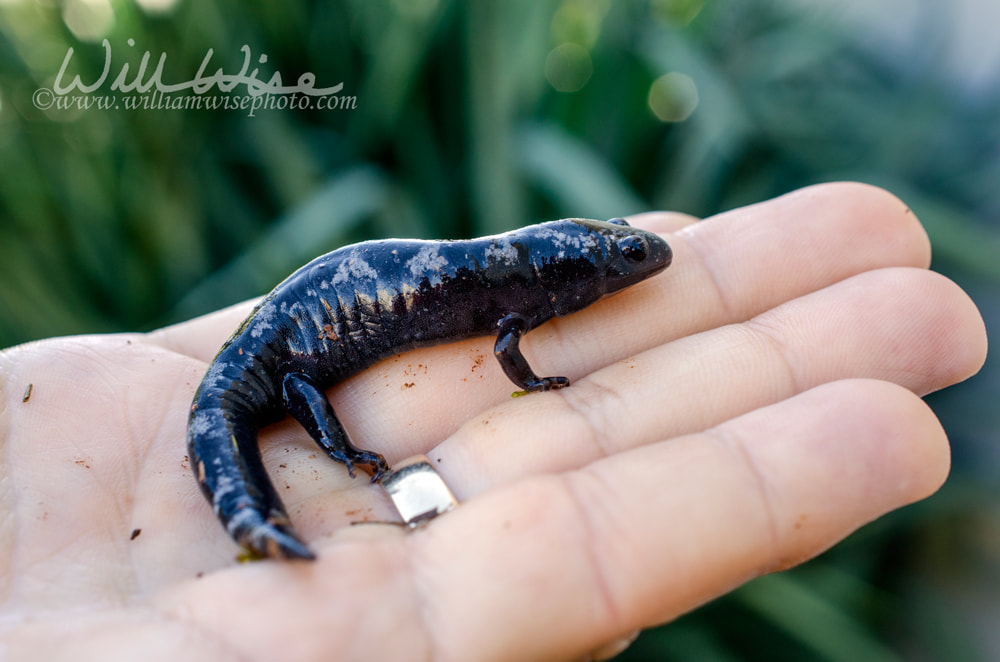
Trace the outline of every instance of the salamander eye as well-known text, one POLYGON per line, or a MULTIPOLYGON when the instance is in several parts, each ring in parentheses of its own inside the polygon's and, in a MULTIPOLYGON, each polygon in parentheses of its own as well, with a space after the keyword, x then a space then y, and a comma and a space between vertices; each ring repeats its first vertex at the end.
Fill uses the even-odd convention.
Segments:
POLYGON ((648 244, 646 240, 639 236, 632 235, 624 238, 618 241, 618 246, 622 255, 627 261, 635 263, 641 262, 646 258, 648 250, 648 244))
POLYGON ((623 218, 617 217, 619 218, 613 218, 608 220, 607 223, 617 225, 628 227, 631 227, 629 223, 623 218))

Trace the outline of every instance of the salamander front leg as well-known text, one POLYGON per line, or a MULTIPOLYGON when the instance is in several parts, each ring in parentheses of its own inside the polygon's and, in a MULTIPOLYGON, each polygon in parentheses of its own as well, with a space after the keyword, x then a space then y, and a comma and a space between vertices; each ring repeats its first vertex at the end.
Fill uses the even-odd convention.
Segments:
POLYGON ((525 390, 513 393, 514 397, 532 392, 553 390, 569 386, 569 380, 565 377, 560 376, 550 377, 538 377, 530 367, 519 348, 519 340, 526 333, 528 326, 526 320, 518 314, 509 314, 500 320, 498 327, 498 334, 494 351, 496 357, 505 373, 513 383, 525 390))
POLYGON ((333 459, 346 465, 350 476, 354 477, 354 464, 368 465, 372 473, 372 483, 382 477, 389 469, 387 462, 380 454, 356 448, 350 441, 345 430, 335 415, 326 397, 306 375, 292 372, 283 379, 283 396, 286 409, 304 428, 325 453, 333 459))

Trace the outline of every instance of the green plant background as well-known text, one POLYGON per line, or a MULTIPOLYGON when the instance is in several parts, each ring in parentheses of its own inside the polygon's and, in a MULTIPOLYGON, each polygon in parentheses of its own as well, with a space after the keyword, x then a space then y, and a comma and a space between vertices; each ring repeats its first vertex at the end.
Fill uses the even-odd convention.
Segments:
MULTIPOLYGON (((1000 319, 1000 87, 993 76, 963 83, 962 68, 946 68, 948 4, 918 1, 910 39, 887 44, 831 2, 674 0, 358 0, 296 3, 4 0, 0 8, 0 347, 52 335, 154 328, 262 293, 301 262, 344 243, 377 236, 463 237, 563 216, 611 217, 650 209, 673 209, 704 216, 820 181, 855 179, 885 186, 902 197, 925 223, 935 248, 934 267, 959 282, 979 303, 992 329, 1000 319), (246 43, 263 80, 279 70, 287 83, 310 71, 320 86, 342 82, 354 110, 182 111, 38 110, 31 102, 35 89, 51 86, 69 46, 75 49, 68 72, 95 81, 104 65, 103 36, 114 53, 111 77, 146 51, 167 54, 163 80, 187 80, 213 48, 212 67, 239 72, 246 43)), ((954 443, 955 469, 942 493, 866 527, 829 552, 793 571, 762 578, 674 622, 645 634, 621 660, 969 660, 998 658, 1000 527, 997 511, 1000 370, 992 360, 978 378, 929 398, 954 443)))

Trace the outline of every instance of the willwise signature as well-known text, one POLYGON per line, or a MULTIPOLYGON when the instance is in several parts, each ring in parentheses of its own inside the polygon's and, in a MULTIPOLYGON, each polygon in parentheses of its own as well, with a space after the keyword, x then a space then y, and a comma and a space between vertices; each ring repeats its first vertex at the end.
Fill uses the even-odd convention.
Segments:
MULTIPOLYGON (((153 70, 147 74, 151 55, 148 50, 143 54, 133 78, 129 81, 130 63, 124 63, 111 84, 110 90, 125 93, 136 92, 145 93, 154 88, 163 94, 187 90, 200 95, 216 89, 221 92, 229 92, 238 86, 245 85, 247 95, 258 96, 266 94, 281 95, 298 93, 310 96, 326 96, 340 92, 344 86, 342 82, 330 87, 316 88, 315 74, 307 72, 300 75, 295 85, 284 85, 280 73, 276 72, 265 82, 257 78, 259 70, 256 66, 250 71, 252 55, 250 47, 244 44, 240 49, 243 54, 243 65, 238 73, 228 74, 220 67, 212 74, 207 74, 214 50, 208 49, 193 79, 172 83, 164 83, 163 72, 167 57, 165 53, 161 53, 153 70)), ((112 70, 112 50, 108 39, 101 41, 105 52, 104 68, 100 76, 90 84, 85 84, 77 73, 67 85, 63 81, 74 52, 72 46, 68 49, 53 85, 53 91, 59 95, 66 95, 76 90, 85 94, 93 93, 105 84, 112 70)), ((257 60, 257 64, 266 64, 267 54, 261 54, 257 60)), ((128 39, 129 46, 134 46, 134 39, 128 39)))

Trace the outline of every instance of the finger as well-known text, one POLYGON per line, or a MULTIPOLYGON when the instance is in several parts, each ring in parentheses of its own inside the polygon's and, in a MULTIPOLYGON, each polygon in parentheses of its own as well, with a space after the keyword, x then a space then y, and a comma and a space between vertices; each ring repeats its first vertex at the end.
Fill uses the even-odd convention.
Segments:
MULTIPOLYGON (((812 292, 867 270, 889 266, 927 266, 928 247, 925 233, 908 209, 896 198, 878 189, 856 184, 836 184, 811 188, 770 202, 727 213, 689 226, 679 236, 668 238, 675 250, 674 265, 664 273, 567 318, 555 320, 528 334, 521 345, 528 360, 539 375, 567 375, 573 381, 593 371, 676 338, 747 319, 792 298, 812 292)), ((492 338, 482 338, 407 353, 382 362, 331 391, 332 403, 357 441, 374 446, 396 459, 429 448, 488 407, 508 400, 512 388, 492 358, 492 338)))
POLYGON ((458 497, 466 498, 494 485, 530 474, 558 471, 579 467, 599 457, 672 436, 699 431, 756 408, 765 406, 826 382, 853 377, 866 377, 896 382, 921 395, 967 378, 981 367, 986 353, 986 331, 975 305, 954 283, 935 273, 916 269, 886 269, 868 272, 790 302, 742 324, 715 329, 670 343, 593 373, 567 389, 501 405, 474 418, 429 453, 458 497))
POLYGON ((875 517, 930 494, 942 483, 949 466, 946 437, 930 410, 912 393, 885 382, 853 381, 828 384, 775 405, 740 417, 707 432, 637 449, 597 462, 578 472, 523 480, 468 502, 413 537, 417 558, 446 560, 414 566, 423 601, 423 621, 448 659, 567 659, 635 629, 664 622, 752 578, 808 559, 875 517))
POLYGON ((679 233, 699 257, 706 273, 701 282, 701 299, 712 300, 724 313, 701 328, 747 319, 780 303, 865 271, 892 266, 928 267, 930 263, 930 245, 927 235, 913 213, 904 203, 887 191, 864 184, 845 182, 808 187, 778 198, 721 214, 679 233))

